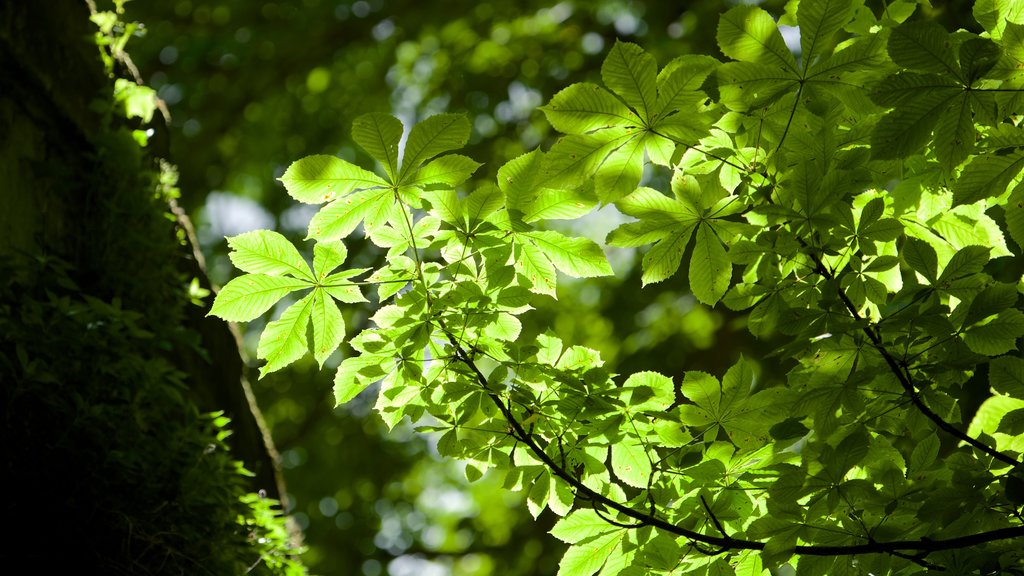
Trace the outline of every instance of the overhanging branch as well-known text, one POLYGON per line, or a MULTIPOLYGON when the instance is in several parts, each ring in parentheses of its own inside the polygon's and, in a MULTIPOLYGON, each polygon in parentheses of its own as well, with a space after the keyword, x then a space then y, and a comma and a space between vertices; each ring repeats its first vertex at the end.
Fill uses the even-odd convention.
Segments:
MULTIPOLYGON (((534 456, 571 487, 577 496, 592 502, 594 506, 604 506, 638 522, 637 526, 650 526, 695 542, 720 548, 719 553, 734 550, 762 550, 766 547, 764 542, 708 535, 675 525, 650 513, 636 510, 609 498, 588 487, 552 459, 541 447, 531 433, 527 432, 498 394, 490 387, 486 377, 469 354, 463 349, 454 335, 441 324, 441 328, 453 350, 455 358, 470 370, 474 378, 499 410, 514 432, 514 436, 531 450, 534 456)), ((812 556, 846 556, 864 554, 886 553, 906 557, 905 552, 917 552, 916 558, 923 559, 928 553, 969 547, 995 541, 1024 537, 1024 526, 1015 526, 959 537, 941 540, 926 539, 882 542, 869 541, 863 544, 830 546, 808 545, 797 545, 794 550, 794 554, 812 556)))

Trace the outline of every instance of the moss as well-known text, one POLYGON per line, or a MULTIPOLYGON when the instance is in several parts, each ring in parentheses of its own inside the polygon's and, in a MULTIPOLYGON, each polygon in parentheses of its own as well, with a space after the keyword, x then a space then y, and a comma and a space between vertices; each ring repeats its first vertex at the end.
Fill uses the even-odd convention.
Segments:
POLYGON ((75 272, 60 260, 42 258, 16 266, 7 260, 0 268, 0 378, 4 383, 3 435, 10 446, 4 472, 14 497, 5 500, 6 517, 20 519, 10 549, 41 565, 74 567, 77 573, 91 567, 103 574, 241 574, 254 565, 266 573, 302 573, 292 559, 282 519, 271 511, 273 503, 246 493, 245 470, 232 458, 225 445, 227 418, 199 413, 185 395, 184 376, 162 356, 168 342, 159 330, 153 331, 145 314, 125 307, 120 300, 105 301, 82 293, 70 275, 75 272))

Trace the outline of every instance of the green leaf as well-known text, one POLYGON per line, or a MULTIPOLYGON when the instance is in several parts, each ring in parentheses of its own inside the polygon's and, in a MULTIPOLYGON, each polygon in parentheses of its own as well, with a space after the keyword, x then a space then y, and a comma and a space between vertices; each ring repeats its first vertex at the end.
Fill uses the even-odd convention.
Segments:
POLYGON ((556 272, 553 265, 540 249, 530 242, 521 242, 516 245, 518 253, 515 263, 516 270, 526 277, 531 284, 530 291, 555 296, 556 278, 556 272))
POLYGON ((974 115, 967 94, 955 99, 941 115, 935 129, 934 147, 937 159, 945 166, 952 168, 960 165, 973 151, 977 134, 974 121, 974 115))
POLYGON ((467 219, 472 224, 481 222, 501 207, 504 203, 504 198, 499 189, 492 184, 486 184, 473 191, 466 199, 465 203, 467 219))
POLYGON ((736 60, 780 68, 793 74, 797 74, 797 67, 795 59, 787 47, 772 16, 762 9, 752 6, 737 6, 724 14, 719 21, 717 32, 717 41, 723 53, 736 60))
POLYGON ((1000 196, 1005 193, 1009 184, 1021 171, 1024 166, 1024 150, 1005 155, 987 155, 974 158, 955 182, 952 187, 954 199, 954 205, 971 204, 979 200, 1000 196))
POLYGON ((938 74, 924 74, 912 72, 902 72, 888 77, 872 90, 869 97, 878 105, 888 107, 897 107, 915 99, 923 93, 948 93, 952 96, 961 91, 960 86, 951 78, 938 74))
POLYGON ((283 312, 279 318, 267 324, 260 338, 257 350, 257 357, 268 361, 260 370, 261 378, 290 364, 302 357, 308 350, 307 332, 314 301, 314 293, 311 293, 293 304, 283 312))
POLYGON ((724 296, 730 285, 732 270, 732 264, 726 253, 725 249, 711 225, 706 222, 697 227, 695 247, 691 258, 688 277, 691 289, 695 297, 703 303, 712 306, 724 296))
POLYGON ((250 273, 272 275, 287 275, 297 278, 312 281, 313 277, 306 262, 295 247, 283 236, 277 232, 266 230, 256 230, 228 238, 228 244, 231 249, 229 256, 233 264, 239 269, 250 273))
POLYGON ((614 532, 618 529, 604 520, 591 508, 582 508, 557 521, 549 533, 554 537, 568 544, 575 544, 588 539, 614 532))
POLYGON ((405 184, 411 186, 426 186, 439 185, 453 187, 468 180, 481 164, 465 156, 456 154, 449 154, 429 162, 412 175, 405 184))
POLYGON ((731 62, 722 65, 717 69, 718 86, 721 96, 721 102, 733 110, 742 112, 770 105, 788 92, 796 90, 800 80, 788 71, 771 65, 749 62, 731 62))
POLYGON ((673 232, 652 247, 644 256, 642 262, 642 282, 644 286, 662 281, 672 276, 678 269, 686 247, 696 225, 692 223, 680 225, 672 224, 673 232))
POLYGON ((647 488, 652 471, 651 462, 643 445, 634 441, 627 440, 615 443, 610 447, 612 468, 618 478, 627 485, 639 488, 647 488))
POLYGON ((656 77, 657 65, 654 58, 637 45, 620 41, 616 41, 603 63, 601 70, 602 80, 609 89, 620 97, 637 112, 644 122, 650 122, 652 114, 656 113, 657 91, 656 77))
POLYGON ((379 356, 364 354, 345 358, 338 367, 334 381, 334 389, 336 404, 340 405, 346 403, 354 398, 371 384, 381 379, 387 373, 381 368, 386 359, 379 356))
POLYGON ((893 29, 888 41, 888 51, 893 61, 900 66, 910 69, 951 75, 958 78, 962 78, 959 66, 955 61, 951 37, 942 26, 931 20, 922 20, 918 21, 908 21, 893 29))
POLYGON ((532 201, 528 203, 523 218, 527 222, 535 222, 540 220, 563 219, 576 219, 592 211, 598 202, 592 191, 585 188, 579 188, 574 190, 563 190, 543 189, 532 201))
POLYGON ((968 328, 963 334, 964 342, 973 352, 990 356, 997 356, 1017 349, 1016 340, 1024 335, 1024 313, 1016 309, 1006 309, 986 322, 976 324, 968 328))
POLYGON ((955 98, 963 97, 959 88, 923 90, 914 98, 905 101, 897 108, 887 114, 877 124, 871 138, 871 158, 880 160, 905 158, 916 153, 925 146, 942 113, 949 107, 955 98))
POLYGON ((986 400, 978 409, 968 429, 967 434, 975 437, 982 433, 992 434, 997 432, 1001 422, 1006 415, 1012 411, 1024 409, 1024 399, 1000 395, 994 395, 986 400))
POLYGON ((972 38, 965 41, 960 47, 959 62, 966 76, 965 84, 969 85, 986 74, 995 66, 1002 54, 998 45, 990 39, 984 38, 972 38))
POLYGON ((979 246, 968 246, 956 252, 943 270, 938 280, 940 284, 959 278, 980 272, 988 261, 989 257, 990 248, 979 246))
POLYGON ((681 110, 691 111, 708 97, 701 89, 705 81, 715 70, 721 64, 717 59, 703 55, 688 54, 676 58, 663 68, 657 78, 657 111, 656 118, 652 118, 653 123, 674 111, 681 110))
MULTIPOLYGON (((349 303, 358 303, 367 301, 365 297, 362 293, 358 284, 351 282, 350 277, 363 273, 368 269, 356 269, 343 271, 325 278, 321 282, 323 289, 334 298, 342 302, 349 303)), ((383 284, 380 286, 395 286, 402 287, 401 283, 383 284)))
POLYGON ((385 224, 396 209, 396 201, 392 190, 368 190, 357 192, 346 197, 332 202, 324 207, 310 220, 308 237, 323 241, 331 241, 346 237, 354 231, 365 218, 367 227, 371 228, 385 224))
POLYGON ((539 190, 544 190, 539 179, 540 172, 543 162, 543 154, 537 149, 508 161, 498 170, 497 181, 499 187, 506 197, 506 206, 509 211, 517 211, 522 215, 540 194, 539 190))
POLYGON ((989 372, 989 384, 995 392, 1019 398, 1024 398, 1024 359, 1005 356, 991 360, 989 372))
POLYGON ((333 156, 323 155, 309 156, 292 163, 280 179, 289 195, 301 202, 312 204, 319 204, 330 201, 358 190, 383 187, 389 184, 377 175, 333 156))
POLYGON ((800 33, 801 53, 801 58, 804 70, 810 69, 816 61, 831 52, 833 44, 832 38, 849 22, 853 15, 854 9, 852 0, 802 0, 799 5, 797 16, 800 33))
POLYGON ((347 256, 347 248, 342 242, 338 241, 332 242, 317 242, 314 247, 313 267, 315 271, 316 280, 321 282, 332 272, 346 260, 347 256))
POLYGON ((620 129, 608 129, 594 134, 566 136, 557 141, 545 156, 540 177, 545 186, 553 188, 576 188, 596 171, 609 155, 626 141, 634 137, 634 132, 625 132, 620 129))
POLYGON ((624 535, 624 530, 618 528, 616 531, 579 542, 568 549, 560 562, 557 576, 591 576, 599 570, 609 558, 620 543, 624 535))
POLYGON ((628 139, 624 142, 611 153, 598 169, 594 177, 595 190, 602 203, 612 203, 626 196, 637 188, 643 173, 644 149, 645 139, 638 134, 628 139))
POLYGON ((412 173, 424 162, 439 154, 460 148, 467 142, 471 132, 471 126, 465 116, 461 114, 439 114, 430 117, 415 125, 411 130, 403 154, 400 181, 404 184, 412 173))
POLYGON ((613 272, 602 249, 594 242, 585 238, 571 238, 554 231, 538 231, 525 234, 559 270, 574 277, 581 278, 612 275, 613 272))
POLYGON ((344 339, 345 333, 345 327, 344 320, 340 311, 332 298, 322 290, 315 290, 311 317, 313 329, 314 356, 321 368, 327 359, 340 345, 344 339))
POLYGON ((998 40, 1002 37, 1004 30, 1009 23, 1024 24, 1024 6, 1015 0, 977 0, 973 7, 973 14, 975 18, 990 34, 993 39, 998 40))
POLYGON ((296 290, 309 287, 310 283, 297 279, 259 274, 248 274, 233 279, 218 292, 209 315, 216 316, 228 321, 238 322, 249 321, 263 314, 287 294, 296 290))
POLYGON ((1009 197, 1005 206, 1005 218, 1007 230, 1009 231, 1010 235, 1020 248, 1024 251, 1024 182, 1016 187, 1009 197))
POLYGON ((930 433, 921 441, 914 446, 910 459, 908 463, 908 467, 915 472, 920 472, 928 469, 938 456, 940 445, 939 439, 935 433, 930 433))
POLYGON ((643 122, 628 107, 600 86, 589 83, 576 83, 558 92, 547 105, 540 108, 544 113, 552 127, 565 134, 582 134, 614 126, 638 126, 643 122))
POLYGON ((353 140, 383 166, 392 183, 398 183, 398 151, 399 143, 403 133, 402 123, 396 118, 387 114, 379 113, 370 113, 358 117, 353 121, 352 132, 353 140))

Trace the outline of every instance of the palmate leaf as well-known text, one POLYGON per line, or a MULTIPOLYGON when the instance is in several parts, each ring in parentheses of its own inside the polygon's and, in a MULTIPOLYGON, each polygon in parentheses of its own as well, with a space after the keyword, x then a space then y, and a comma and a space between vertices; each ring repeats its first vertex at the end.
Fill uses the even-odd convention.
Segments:
POLYGON ((719 427, 723 428, 732 442, 742 450, 747 451, 763 446, 769 437, 768 431, 775 422, 782 420, 784 415, 770 413, 785 392, 781 389, 769 389, 750 395, 749 391, 754 380, 754 374, 751 364, 742 357, 740 361, 728 370, 720 383, 714 376, 700 372, 687 372, 680 388, 681 393, 692 402, 679 407, 680 418, 684 424, 704 429, 704 441, 714 441, 719 427))
POLYGON ((426 164, 406 180, 405 185, 421 187, 436 185, 441 185, 447 187, 453 187, 464 182, 482 165, 465 156, 456 154, 450 154, 435 159, 426 164))
POLYGON ((541 178, 547 187, 573 189, 593 175, 597 196, 604 203, 613 202, 633 191, 641 180, 645 155, 657 164, 668 166, 677 143, 693 145, 706 134, 712 122, 702 105, 707 96, 699 89, 718 62, 708 56, 677 59, 659 75, 653 57, 634 44, 617 42, 602 66, 602 79, 611 92, 593 84, 576 84, 559 92, 543 110, 553 127, 569 134, 556 143, 544 157, 541 178))

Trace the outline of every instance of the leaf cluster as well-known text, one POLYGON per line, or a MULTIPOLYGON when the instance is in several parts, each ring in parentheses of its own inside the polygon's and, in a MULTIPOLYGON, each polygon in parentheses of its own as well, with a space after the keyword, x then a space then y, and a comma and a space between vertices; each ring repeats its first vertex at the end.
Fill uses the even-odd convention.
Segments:
POLYGON ((800 28, 800 51, 790 52, 772 15, 755 6, 738 6, 722 15, 716 34, 727 63, 708 56, 683 55, 661 68, 640 46, 617 42, 602 66, 602 83, 573 83, 541 109, 563 137, 547 151, 535 150, 501 166, 496 182, 470 180, 479 164, 453 152, 469 138, 469 123, 457 115, 435 115, 412 127, 402 150, 403 125, 393 117, 373 113, 356 120, 351 137, 379 163, 374 172, 326 155, 297 160, 281 179, 294 199, 324 205, 310 223, 309 238, 315 240, 312 272, 286 241, 265 231, 230 239, 234 264, 250 274, 230 282, 218 297, 213 313, 227 319, 250 320, 296 289, 313 288, 268 326, 259 344, 267 373, 305 353, 309 320, 320 364, 342 342, 342 320, 335 303, 363 300, 357 270, 330 274, 345 258, 340 240, 360 228, 389 258, 364 281, 378 287, 374 326, 347 340, 352 349, 336 369, 335 398, 344 403, 379 382, 376 408, 390 426, 407 417, 440 433, 439 452, 465 461, 470 481, 495 468, 508 488, 525 492, 532 514, 548 509, 562 518, 551 533, 570 544, 559 574, 760 574, 787 564, 802 575, 843 573, 910 574, 942 569, 998 571, 1020 565, 1022 526, 1024 367, 1017 348, 1024 333, 1021 271, 1024 141, 1021 60, 1024 20, 1012 3, 987 0, 974 7, 985 33, 949 32, 925 20, 908 20, 915 4, 898 1, 880 15, 856 0, 803 0, 789 3, 783 20, 800 28), (607 237, 608 246, 642 250, 642 283, 669 282, 683 275, 697 300, 743 313, 753 335, 782 342, 776 354, 792 367, 782 381, 761 378, 757 361, 741 358, 724 374, 613 374, 596 351, 564 342, 553 332, 526 334, 519 319, 538 298, 558 296, 558 273, 583 279, 613 273, 598 243, 542 227, 545 220, 582 218, 600 204, 613 204, 628 220, 607 237))

